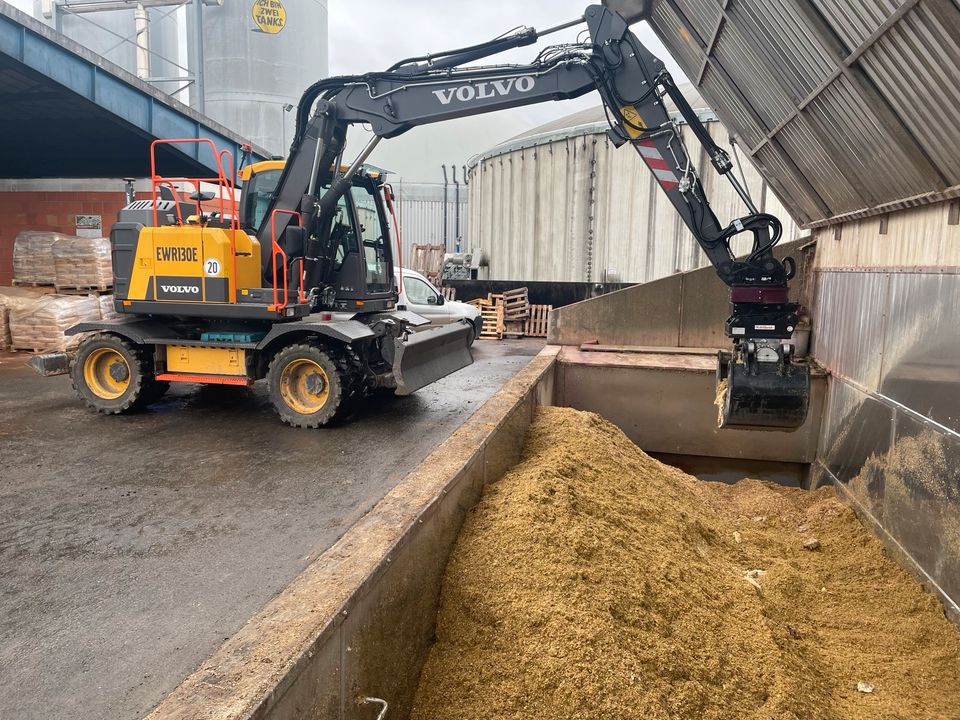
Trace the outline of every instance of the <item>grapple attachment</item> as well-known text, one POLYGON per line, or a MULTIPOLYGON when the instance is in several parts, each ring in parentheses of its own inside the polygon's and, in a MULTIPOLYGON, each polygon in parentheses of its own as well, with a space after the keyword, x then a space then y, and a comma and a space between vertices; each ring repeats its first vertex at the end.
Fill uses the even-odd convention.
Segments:
POLYGON ((762 430, 792 431, 800 427, 806 419, 810 393, 810 374, 808 366, 796 363, 788 356, 782 356, 778 362, 758 362, 750 357, 736 359, 731 353, 721 352, 718 359, 718 385, 719 427, 724 428, 736 428, 762 430))
POLYGON ((467 324, 458 322, 450 325, 407 334, 405 338, 394 339, 393 371, 396 382, 396 395, 408 395, 425 386, 471 364, 473 360, 468 343, 471 330, 467 324))

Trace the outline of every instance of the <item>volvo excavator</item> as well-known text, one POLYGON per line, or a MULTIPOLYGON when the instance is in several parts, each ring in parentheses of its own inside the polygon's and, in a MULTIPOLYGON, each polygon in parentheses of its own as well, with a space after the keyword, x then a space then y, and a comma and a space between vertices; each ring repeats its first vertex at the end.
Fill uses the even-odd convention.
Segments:
POLYGON ((248 385, 265 378, 279 418, 296 427, 320 427, 346 415, 355 399, 382 389, 404 395, 470 364, 471 325, 416 331, 427 321, 398 305, 387 209, 392 207, 391 190, 379 174, 363 165, 379 142, 428 123, 598 92, 608 115, 610 140, 638 152, 730 291, 731 314, 724 328, 733 345, 719 356, 718 383, 724 391, 721 426, 792 430, 806 419, 810 370, 794 360, 789 340, 797 322, 797 305, 788 300, 788 281, 796 270, 792 260, 779 261, 771 252, 783 233, 777 217, 758 211, 732 171, 731 158, 712 139, 661 63, 631 32, 627 18, 608 5, 590 5, 582 17, 542 32, 525 27, 479 45, 402 60, 385 71, 320 80, 306 90, 297 106, 295 135, 286 161, 266 161, 242 168, 239 202, 232 158, 206 141, 158 141, 154 143, 206 142, 219 170, 215 178, 163 178, 152 159, 153 198, 128 204, 111 230, 117 320, 80 323, 66 333, 89 333, 72 357, 53 355, 36 358, 35 367, 46 374, 69 371, 81 399, 98 412, 118 413, 156 401, 173 381, 248 385), (715 171, 728 178, 750 211, 723 227, 709 206, 700 177, 664 104, 670 99, 703 147, 715 171), (528 64, 470 64, 581 23, 587 27, 577 42, 546 47, 528 64), (372 138, 350 164, 343 163, 347 131, 357 124, 372 130, 372 138), (739 260, 730 249, 732 238, 750 232, 752 251, 739 260), (185 182, 195 190, 189 198, 181 196, 185 182))

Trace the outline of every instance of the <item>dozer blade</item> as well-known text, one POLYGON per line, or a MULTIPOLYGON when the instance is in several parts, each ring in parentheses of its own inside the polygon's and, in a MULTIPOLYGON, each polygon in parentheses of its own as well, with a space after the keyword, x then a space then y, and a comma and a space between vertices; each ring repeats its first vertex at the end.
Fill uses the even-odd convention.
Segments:
POLYGON ((778 363, 755 363, 753 372, 743 363, 731 362, 726 369, 725 375, 726 389, 720 409, 720 428, 790 431, 797 429, 804 423, 808 409, 810 390, 810 375, 808 366, 788 362, 783 374, 778 363))
POLYGON ((435 328, 409 334, 406 340, 400 339, 395 340, 393 371, 397 385, 395 395, 408 395, 425 386, 471 364, 473 360, 468 343, 470 329, 466 324, 458 322, 452 325, 435 328))

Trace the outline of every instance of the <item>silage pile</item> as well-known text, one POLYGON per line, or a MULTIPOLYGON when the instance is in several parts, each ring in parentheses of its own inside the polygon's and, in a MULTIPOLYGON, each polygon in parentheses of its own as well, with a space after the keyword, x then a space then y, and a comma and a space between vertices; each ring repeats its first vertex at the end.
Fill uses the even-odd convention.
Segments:
POLYGON ((521 463, 489 488, 466 522, 445 573, 436 642, 425 665, 412 717, 416 720, 618 718, 716 720, 771 719, 960 718, 960 634, 944 617, 941 605, 885 555, 881 546, 827 488, 811 493, 746 480, 733 486, 701 482, 644 454, 616 428, 595 415, 561 408, 544 408, 529 431, 521 463), (803 548, 814 537, 820 542, 817 551, 803 548))

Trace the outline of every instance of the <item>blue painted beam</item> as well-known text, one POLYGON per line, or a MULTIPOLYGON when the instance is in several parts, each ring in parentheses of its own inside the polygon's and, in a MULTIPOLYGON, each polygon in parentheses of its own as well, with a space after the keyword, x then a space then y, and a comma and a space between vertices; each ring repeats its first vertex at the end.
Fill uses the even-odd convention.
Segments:
MULTIPOLYGON (((211 140, 218 150, 229 150, 239 163, 241 145, 248 144, 244 139, 218 123, 204 116, 38 21, 0 1, 0 56, 5 55, 28 74, 37 73, 43 77, 43 84, 63 94, 68 102, 75 100, 79 107, 88 103, 107 114, 108 121, 128 132, 135 132, 144 139, 203 138, 211 140)), ((205 145, 175 145, 170 148, 173 157, 185 161, 199 173, 216 175, 216 164, 213 152, 205 145)), ((252 161, 264 159, 269 155, 264 149, 254 148, 252 161)), ((146 158, 137 158, 136 166, 141 169, 146 158)), ((64 157, 63 163, 76 163, 72 158, 64 157)), ((29 136, 31 128, 24 126, 24 136, 29 136)), ((64 108, 64 117, 70 117, 69 108, 64 108)), ((70 127, 65 126, 62 131, 69 136, 70 127)))

